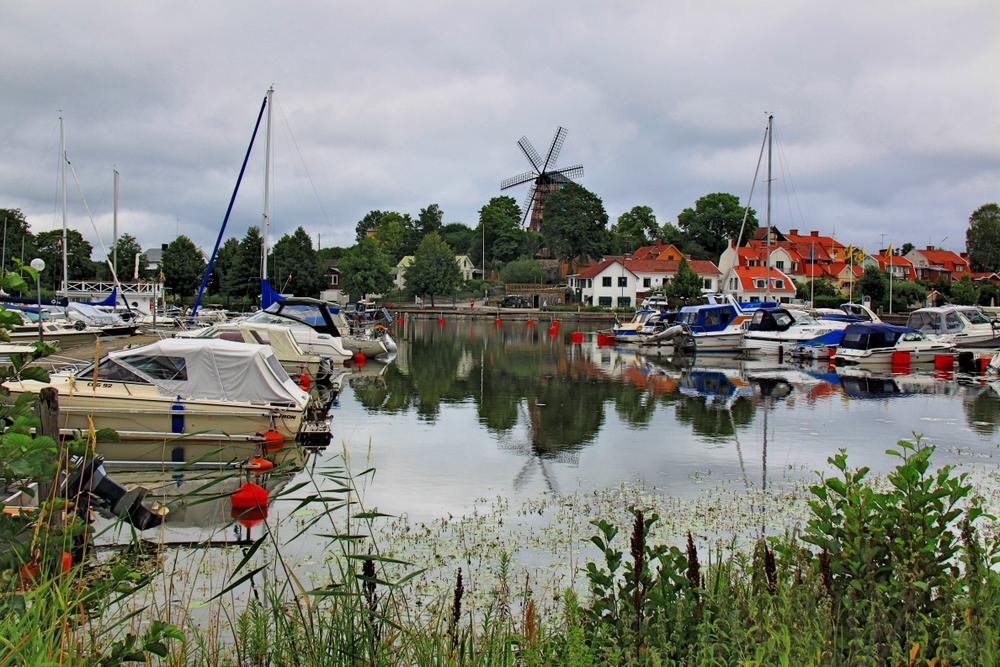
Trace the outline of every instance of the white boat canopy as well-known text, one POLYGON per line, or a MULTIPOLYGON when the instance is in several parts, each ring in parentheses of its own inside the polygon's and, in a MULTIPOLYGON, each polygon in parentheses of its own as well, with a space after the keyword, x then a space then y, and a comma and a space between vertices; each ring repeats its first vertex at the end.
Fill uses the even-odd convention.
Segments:
POLYGON ((162 340, 140 347, 110 352, 105 361, 101 363, 98 375, 112 379, 125 379, 109 368, 110 373, 105 372, 107 362, 123 367, 145 381, 154 384, 162 395, 186 398, 255 403, 305 405, 309 396, 292 381, 269 346, 248 344, 216 339, 190 339, 176 338, 162 340))

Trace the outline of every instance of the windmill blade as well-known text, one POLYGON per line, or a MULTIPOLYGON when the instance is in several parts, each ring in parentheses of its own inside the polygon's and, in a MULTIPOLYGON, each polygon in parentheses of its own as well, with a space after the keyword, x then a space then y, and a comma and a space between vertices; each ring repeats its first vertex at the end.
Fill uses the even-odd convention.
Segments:
POLYGON ((525 462, 513 481, 514 490, 521 490, 527 481, 529 481, 534 471, 535 455, 530 455, 525 462))
POLYGON ((528 219, 535 195, 536 187, 534 183, 530 187, 523 206, 524 213, 521 225, 524 226, 528 219))
POLYGON ((564 127, 558 127, 550 145, 543 171, 554 168, 556 164, 568 131, 564 127))
POLYGON ((529 171, 502 181, 500 187, 501 191, 532 181, 538 177, 538 173, 534 171, 529 171))
POLYGON ((550 492, 556 494, 560 493, 557 481, 548 468, 544 459, 539 456, 538 459, 542 474, 547 487, 550 492))
POLYGON ((562 168, 549 172, 550 175, 559 175, 565 178, 571 182, 575 179, 583 178, 584 174, 583 164, 570 167, 562 168))
POLYGON ((526 136, 523 136, 517 143, 520 148, 536 172, 541 172, 543 163, 538 153, 526 136))

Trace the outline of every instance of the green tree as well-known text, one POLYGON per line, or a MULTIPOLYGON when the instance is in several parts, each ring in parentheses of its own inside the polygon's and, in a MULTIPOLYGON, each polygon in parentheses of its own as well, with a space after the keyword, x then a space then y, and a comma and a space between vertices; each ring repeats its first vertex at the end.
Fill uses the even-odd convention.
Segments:
POLYGON ((35 236, 30 232, 29 224, 21 210, 16 208, 10 209, 0 207, 0 234, 4 235, 2 241, 2 252, 5 262, 2 268, 9 269, 14 268, 13 258, 18 257, 25 265, 36 256, 35 236))
POLYGON ((548 196, 544 206, 541 231, 547 246, 552 252, 571 263, 576 257, 582 260, 601 257, 608 249, 609 237, 607 229, 608 217, 600 198, 583 187, 574 183, 570 183, 548 196))
POLYGON ((922 304, 927 297, 927 293, 926 289, 916 282, 910 281, 896 281, 894 280, 892 284, 892 292, 893 308, 894 312, 899 312, 904 310, 915 304, 922 304))
POLYGON ((222 291, 231 297, 246 297, 260 295, 260 276, 262 252, 262 239, 259 228, 255 226, 250 226, 244 237, 239 243, 238 251, 234 255, 230 266, 225 273, 220 273, 222 291))
POLYGON ((140 245, 134 237, 127 233, 123 233, 112 248, 117 251, 117 276, 120 281, 127 281, 134 280, 136 276, 135 270, 138 255, 138 278, 143 279, 147 277, 146 264, 146 258, 140 245))
MULTIPOLYGON (((726 248, 730 239, 735 242, 739 235, 746 209, 741 205, 738 196, 727 193, 713 193, 704 196, 697 200, 694 209, 686 208, 678 216, 678 225, 688 238, 702 248, 705 256, 691 253, 695 259, 706 259, 717 260, 726 248)), ((747 217, 743 238, 744 243, 751 238, 759 225, 751 208, 747 217)))
POLYGON ((1000 206, 995 203, 988 203, 978 208, 969 218, 969 227, 966 233, 968 255, 971 269, 975 271, 988 271, 992 272, 1000 270, 1000 206))
POLYGON ((356 241, 359 242, 375 231, 381 223, 384 213, 378 210, 373 210, 366 214, 356 225, 356 241))
POLYGON ((433 307, 435 296, 454 294, 457 287, 461 281, 461 275, 453 251, 435 231, 425 237, 415 253, 413 261, 405 271, 406 291, 411 294, 424 297, 430 296, 433 307))
POLYGON ((527 284, 544 283, 548 281, 548 275, 540 263, 536 260, 525 257, 520 259, 510 262, 501 269, 501 278, 506 283, 514 283, 527 284))
POLYGON ((1000 287, 995 283, 988 281, 982 281, 980 289, 979 305, 986 306, 995 306, 1000 303, 1000 287))
POLYGON ((808 281, 801 283, 796 282, 797 293, 796 298, 808 301, 812 296, 837 296, 838 292, 834 284, 828 278, 816 278, 818 279, 808 281))
POLYGON ((473 229, 460 222, 453 222, 443 226, 439 233, 456 255, 471 254, 473 250, 479 250, 473 260, 475 261, 481 259, 480 238, 473 229))
POLYGON ((413 253, 417 244, 413 241, 417 235, 415 223, 409 214, 400 214, 396 212, 388 212, 383 214, 381 221, 375 230, 373 238, 379 243, 388 262, 394 266, 405 256, 413 253))
POLYGON ((416 226, 421 239, 428 234, 434 232, 438 232, 442 229, 443 213, 437 204, 430 204, 419 212, 416 226))
POLYGON ((620 252, 633 252, 641 246, 649 244, 662 237, 662 230, 658 224, 652 208, 648 206, 636 206, 619 216, 616 224, 612 226, 611 232, 620 252))
POLYGON ((230 237, 220 247, 216 255, 211 274, 209 279, 208 288, 210 294, 225 294, 224 287, 225 277, 232 269, 240 248, 240 241, 234 237, 230 237))
POLYGON ((900 251, 901 255, 905 257, 908 253, 914 249, 914 244, 907 242, 902 245, 900 251))
POLYGON ((870 297, 874 306, 885 304, 887 299, 889 290, 888 275, 875 266, 869 265, 865 269, 854 288, 854 294, 859 294, 870 297))
MULTIPOLYGON (((62 238, 62 229, 40 232, 36 238, 36 255, 45 261, 46 267, 42 274, 42 285, 51 285, 55 291, 62 281, 63 273, 62 238)), ((90 243, 84 239, 79 231, 70 229, 67 233, 67 267, 69 280, 77 280, 93 278, 93 265, 91 259, 92 247, 90 243)))
POLYGON ((980 289, 976 287, 968 273, 964 273, 959 281, 955 282, 952 286, 951 295, 952 302, 959 305, 977 305, 980 295, 980 289))
POLYGON ((318 249, 316 252, 317 258, 322 261, 333 260, 338 260, 347 253, 347 248, 337 247, 328 247, 326 248, 318 249))
POLYGON ((351 295, 361 297, 371 294, 387 294, 393 289, 393 270, 390 266, 380 245, 375 239, 366 237, 348 251, 339 261, 338 266, 341 272, 341 288, 351 295))
POLYGON ((272 287, 281 292, 289 292, 301 296, 317 296, 326 286, 325 266, 317 257, 309 235, 300 225, 292 235, 285 235, 275 243, 273 250, 273 265, 278 284, 272 287))
MULTIPOLYGON (((524 233, 520 228, 521 209, 513 198, 505 196, 491 198, 488 204, 481 208, 479 214, 479 225, 475 231, 476 236, 481 242, 485 235, 486 261, 491 263, 512 261, 518 257, 524 233)), ((474 262, 478 264, 482 261, 482 250, 474 243, 470 249, 470 254, 474 262)))
POLYGON ((703 296, 702 295, 703 279, 691 268, 686 257, 682 257, 679 263, 677 271, 671 280, 665 291, 666 295, 671 298, 685 301, 703 296))
POLYGON ((162 253, 162 269, 165 287, 171 290, 175 296, 184 297, 193 296, 199 287, 206 268, 206 264, 200 252, 192 241, 188 237, 181 235, 174 239, 162 253))

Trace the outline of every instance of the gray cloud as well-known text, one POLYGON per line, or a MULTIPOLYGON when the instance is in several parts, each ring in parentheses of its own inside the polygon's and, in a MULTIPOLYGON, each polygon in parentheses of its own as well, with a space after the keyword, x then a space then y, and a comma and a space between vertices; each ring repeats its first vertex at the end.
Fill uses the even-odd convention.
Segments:
MULTIPOLYGON (((125 193, 121 226, 148 247, 171 240, 176 230, 211 246, 225 210, 266 86, 276 84, 274 236, 302 225, 326 244, 350 244, 355 222, 373 208, 410 211, 436 201, 450 220, 475 224, 478 208, 498 193, 499 181, 526 168, 514 142, 525 133, 542 151, 558 124, 570 129, 560 164, 585 163, 585 185, 600 195, 613 216, 639 203, 650 205, 666 221, 706 192, 729 191, 746 198, 768 110, 776 115, 777 133, 798 200, 785 198, 787 180, 776 166, 775 224, 837 233, 837 237, 877 247, 881 233, 922 245, 948 236, 952 249, 962 248, 967 215, 980 204, 996 200, 1000 177, 998 8, 986 2, 937 5, 906 3, 654 3, 321 3, 39 3, 0 5, 0 196, 6 206, 22 206, 37 231, 55 226, 56 119, 60 108, 66 118, 68 151, 106 240, 110 238, 110 172, 117 164, 125 193)), ((260 218, 262 152, 256 147, 230 225, 230 235, 240 235, 260 218)), ((71 188, 71 224, 98 245, 78 197, 71 188)))

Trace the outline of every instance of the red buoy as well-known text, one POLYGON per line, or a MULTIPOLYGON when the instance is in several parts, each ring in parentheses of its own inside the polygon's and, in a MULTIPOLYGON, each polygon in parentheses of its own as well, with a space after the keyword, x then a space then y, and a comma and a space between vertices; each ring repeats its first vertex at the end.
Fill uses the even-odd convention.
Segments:
POLYGON ((263 436, 263 447, 265 452, 270 453, 279 450, 284 447, 284 437, 275 431, 269 429, 263 436))
POLYGON ((571 343, 583 343, 584 337, 583 332, 573 332, 571 335, 571 343))
POLYGON ((298 387, 304 391, 308 391, 311 386, 311 381, 309 377, 303 373, 298 376, 298 387))
POLYGON ((362 364, 365 362, 366 358, 364 354, 360 352, 358 352, 353 355, 353 361, 358 364, 362 364))
POLYGON ((439 325, 443 325, 445 323, 445 319, 443 317, 439 317, 438 322, 439 325))
POLYGON ((268 493, 266 489, 252 482, 248 482, 240 486, 236 490, 231 496, 231 505, 234 509, 243 510, 255 508, 262 508, 266 507, 268 499, 268 493))
POLYGON ((72 565, 72 557, 69 553, 64 551, 62 554, 62 571, 65 573, 71 569, 72 565))
POLYGON ((528 327, 532 327, 533 325, 533 321, 530 319, 527 320, 527 325, 528 327))
POLYGON ((500 326, 501 324, 501 320, 500 318, 496 318, 495 320, 495 324, 496 326, 500 326))
POLYGON ((397 320, 398 325, 399 324, 403 324, 404 322, 404 318, 401 316, 399 316, 397 320))
POLYGON ((261 508, 239 509, 235 508, 231 510, 231 517, 238 520, 236 521, 248 529, 255 527, 264 521, 268 516, 268 510, 266 506, 261 508))
POLYGON ((264 458, 256 457, 251 459, 244 467, 246 469, 253 475, 259 475, 271 470, 275 466, 272 462, 264 458))
POLYGON ((549 328, 549 333, 550 337, 555 337, 557 334, 557 327, 553 326, 549 328))

